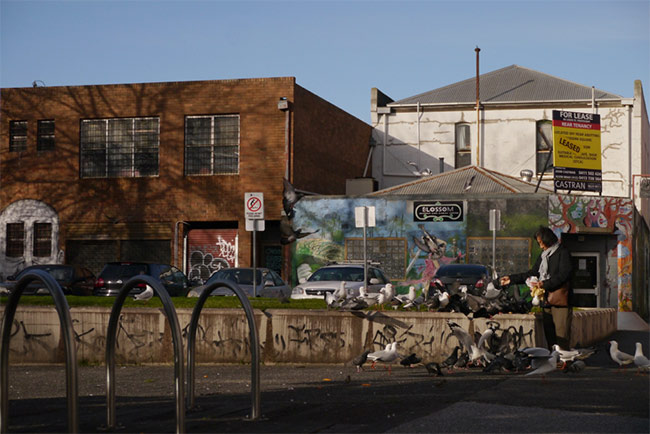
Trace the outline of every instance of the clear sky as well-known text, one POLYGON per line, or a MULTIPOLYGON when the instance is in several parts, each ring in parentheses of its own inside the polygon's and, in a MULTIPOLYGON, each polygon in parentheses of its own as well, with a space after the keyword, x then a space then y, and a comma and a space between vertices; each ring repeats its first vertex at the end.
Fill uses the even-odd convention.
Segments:
POLYGON ((535 0, 489 1, 440 0, 418 1, 232 1, 204 0, 60 1, 0 0, 0 87, 29 87, 36 79, 48 86, 181 81, 286 76, 295 76, 298 84, 366 122, 370 122, 370 93, 373 86, 397 100, 476 76, 475 47, 479 45, 481 74, 515 64, 626 97, 632 97, 636 78, 642 81, 646 100, 650 99, 650 0, 535 0))

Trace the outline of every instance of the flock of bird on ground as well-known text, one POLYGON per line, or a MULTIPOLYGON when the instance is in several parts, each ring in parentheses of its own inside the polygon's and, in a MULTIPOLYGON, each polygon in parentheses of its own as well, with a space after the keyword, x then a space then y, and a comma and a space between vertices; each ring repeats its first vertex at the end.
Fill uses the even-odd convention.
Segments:
POLYGON ((455 284, 446 289, 438 285, 426 286, 418 296, 415 286, 411 285, 407 294, 396 294, 395 288, 390 282, 377 292, 370 293, 362 285, 358 295, 350 294, 346 287, 346 282, 341 282, 339 287, 334 292, 326 294, 325 299, 328 309, 351 310, 360 310, 368 308, 385 309, 422 310, 445 312, 458 312, 474 318, 489 317, 501 312, 514 313, 529 313, 532 303, 525 297, 521 296, 516 288, 512 293, 505 289, 497 287, 498 282, 490 282, 483 291, 476 288, 469 290, 467 285, 455 284))
MULTIPOLYGON (((448 320, 447 323, 453 336, 457 339, 458 343, 450 354, 441 362, 424 362, 415 352, 405 356, 398 353, 398 342, 388 343, 383 350, 373 352, 367 350, 352 360, 352 364, 356 366, 357 372, 361 371, 366 363, 371 362, 371 368, 375 369, 377 363, 383 364, 390 375, 392 365, 398 363, 405 367, 424 366, 430 375, 442 376, 455 370, 476 367, 487 373, 527 372, 523 375, 545 375, 558 369, 565 373, 578 373, 587 367, 585 360, 597 352, 597 347, 581 348, 565 350, 554 344, 551 350, 539 347, 523 347, 512 327, 502 331, 498 322, 488 322, 488 328, 482 333, 476 332, 473 336, 454 321, 448 320)), ((643 352, 641 342, 636 342, 636 351, 634 355, 620 351, 615 340, 609 341, 611 359, 622 368, 629 364, 634 364, 637 368, 637 374, 650 373, 650 362, 643 352)))

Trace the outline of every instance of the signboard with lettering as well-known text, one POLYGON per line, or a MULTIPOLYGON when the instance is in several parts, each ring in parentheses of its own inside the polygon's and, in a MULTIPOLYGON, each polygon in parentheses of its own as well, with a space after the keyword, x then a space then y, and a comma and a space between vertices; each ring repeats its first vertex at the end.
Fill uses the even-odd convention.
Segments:
POLYGON ((414 216, 414 221, 432 221, 436 222, 451 221, 457 221, 462 222, 464 215, 464 205, 463 201, 447 201, 443 202, 437 201, 420 202, 416 201, 413 208, 414 216))
POLYGON ((555 191, 560 190, 591 191, 602 192, 601 138, 600 133, 600 115, 596 114, 553 110, 553 147, 554 169, 554 183, 555 191))

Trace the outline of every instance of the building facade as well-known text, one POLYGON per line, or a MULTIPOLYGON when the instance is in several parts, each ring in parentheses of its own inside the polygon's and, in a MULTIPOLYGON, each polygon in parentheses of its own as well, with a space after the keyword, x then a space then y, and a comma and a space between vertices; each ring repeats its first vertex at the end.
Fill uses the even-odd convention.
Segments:
MULTIPOLYGON (((371 99, 371 123, 373 127, 373 175, 382 189, 426 176, 470 165, 474 165, 518 177, 522 171, 528 171, 536 179, 542 174, 542 182, 552 187, 553 167, 545 168, 545 163, 552 150, 552 112, 558 110, 599 114, 601 131, 602 195, 632 199, 646 222, 650 221, 650 128, 641 81, 634 82, 633 97, 627 98, 565 80, 512 64, 507 67, 437 89, 396 101, 374 88, 371 99)), ((598 193, 583 193, 590 196, 598 193)))
POLYGON ((265 230, 257 232, 255 259, 257 266, 266 266, 281 271, 287 250, 280 245, 280 223, 284 177, 298 189, 323 194, 344 194, 346 179, 362 176, 369 149, 371 127, 297 84, 294 77, 85 86, 10 88, 0 90, 0 274, 3 278, 33 263, 83 264, 97 273, 107 261, 157 261, 181 266, 190 277, 205 279, 221 266, 252 266, 252 232, 246 230, 244 195, 247 191, 263 193, 265 230))

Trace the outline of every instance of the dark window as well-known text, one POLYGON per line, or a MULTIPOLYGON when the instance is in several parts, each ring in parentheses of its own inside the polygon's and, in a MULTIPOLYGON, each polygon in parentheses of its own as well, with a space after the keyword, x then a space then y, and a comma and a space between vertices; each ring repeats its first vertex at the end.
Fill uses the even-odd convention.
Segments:
POLYGON ((24 257, 25 234, 24 225, 21 221, 21 223, 8 223, 6 227, 6 257, 24 257))
POLYGON ((39 120, 37 124, 37 151, 49 151, 54 150, 55 142, 55 125, 54 120, 39 120))
POLYGON ((185 175, 237 174, 239 166, 239 115, 215 115, 213 116, 187 116, 185 124, 185 175))
POLYGON ((552 170, 553 166, 553 162, 551 154, 552 150, 552 122, 548 120, 536 121, 536 173, 548 172, 552 170), (548 166, 546 164, 548 160, 548 166))
POLYGON ((82 120, 80 138, 81 160, 81 178, 101 178, 157 176, 159 172, 159 118, 155 117, 148 118, 124 118, 93 120, 82 120))
POLYGON ((455 168, 459 168, 471 165, 471 142, 470 125, 466 123, 460 123, 455 125, 455 168))
POLYGON ((36 257, 47 257, 51 256, 52 248, 52 227, 51 223, 35 223, 34 226, 33 255, 36 257))
POLYGON ((27 150, 27 129, 28 121, 10 121, 10 152, 22 152, 27 150))

